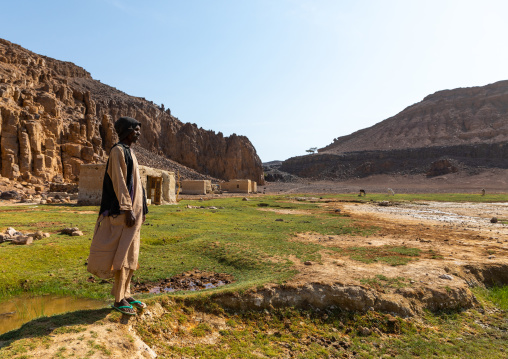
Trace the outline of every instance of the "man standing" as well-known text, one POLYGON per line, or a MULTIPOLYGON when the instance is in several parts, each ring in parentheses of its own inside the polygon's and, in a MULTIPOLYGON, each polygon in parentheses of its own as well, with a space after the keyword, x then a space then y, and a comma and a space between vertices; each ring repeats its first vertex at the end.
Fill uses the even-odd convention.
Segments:
POLYGON ((132 298, 130 292, 130 285, 133 272, 139 267, 138 262, 140 243, 140 230, 147 212, 145 193, 141 183, 137 160, 130 146, 139 139, 141 123, 131 117, 122 117, 113 124, 120 140, 112 147, 108 161, 104 178, 101 204, 88 259, 88 271, 101 278, 115 278, 111 294, 115 296, 115 303, 111 306, 124 314, 136 315, 133 305, 141 309, 145 308, 146 304, 132 298))

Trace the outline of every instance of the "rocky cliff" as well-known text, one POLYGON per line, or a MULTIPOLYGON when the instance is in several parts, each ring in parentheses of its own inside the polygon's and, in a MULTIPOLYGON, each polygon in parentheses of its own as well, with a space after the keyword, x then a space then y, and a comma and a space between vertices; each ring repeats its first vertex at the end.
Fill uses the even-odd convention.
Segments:
POLYGON ((486 86, 440 91, 426 97, 420 102, 408 107, 398 114, 373 126, 336 139, 333 143, 319 150, 318 154, 291 158, 283 162, 280 170, 303 177, 322 178, 341 178, 362 177, 374 174, 412 174, 423 173, 431 176, 460 171, 467 173, 474 173, 483 168, 508 168, 508 85, 508 81, 501 81, 486 86))
POLYGON ((11 179, 23 179, 34 183, 57 180, 77 181, 81 163, 95 163, 105 161, 110 147, 118 140, 112 124, 119 116, 131 116, 142 123, 142 135, 138 145, 151 152, 177 162, 206 175, 222 179, 245 178, 263 182, 263 175, 261 162, 249 140, 243 136, 234 135, 226 137, 219 133, 198 128, 195 124, 183 123, 173 116, 169 110, 143 98, 133 97, 93 79, 87 71, 69 62, 64 62, 36 54, 0 38, 0 174, 11 179))

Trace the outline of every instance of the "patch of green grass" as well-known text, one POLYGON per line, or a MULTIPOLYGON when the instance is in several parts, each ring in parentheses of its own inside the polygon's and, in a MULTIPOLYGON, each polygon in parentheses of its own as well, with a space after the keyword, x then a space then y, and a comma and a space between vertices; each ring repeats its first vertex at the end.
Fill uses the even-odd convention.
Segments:
MULTIPOLYGON (((297 358, 330 358, 337 357, 384 358, 392 357, 399 358, 429 357, 448 358, 505 358, 508 350, 508 323, 506 313, 482 314, 474 309, 455 312, 425 313, 423 317, 405 319, 375 312, 355 313, 338 310, 297 310, 293 308, 276 309, 269 311, 248 311, 236 313, 226 311, 216 314, 207 310, 206 302, 164 300, 160 304, 178 313, 189 316, 184 326, 194 325, 204 318, 216 317, 222 320, 208 320, 207 334, 217 333, 218 340, 211 345, 200 335, 178 329, 180 325, 174 316, 166 316, 154 322, 136 322, 135 329, 149 346, 157 345, 158 354, 164 357, 245 358, 271 357, 275 358, 286 357, 291 353, 297 358), (174 339, 175 334, 180 338, 178 346, 169 345, 165 337, 174 339), (193 315, 186 314, 185 306, 194 306, 193 315), (171 334, 163 330, 168 328, 175 328, 171 334)), ((377 281, 388 282, 389 278, 378 276, 377 281)))
POLYGON ((501 287, 496 287, 492 288, 489 295, 489 299, 494 303, 500 308, 503 310, 508 311, 508 286, 505 286, 501 287))
POLYGON ((427 251, 428 254, 431 259, 442 259, 445 257, 434 250, 431 249, 427 251))
POLYGON ((409 280, 403 277, 389 278, 383 275, 376 275, 372 278, 365 278, 360 280, 360 282, 366 284, 379 290, 383 290, 388 287, 389 288, 401 288, 405 287, 409 285, 409 280))
POLYGON ((373 263, 382 262, 392 266, 404 265, 420 256, 421 252, 420 249, 402 246, 380 246, 378 247, 352 247, 344 249, 335 249, 339 252, 349 256, 351 259, 359 261, 363 263, 373 263))
MULTIPOLYGON (((198 203, 207 207, 214 206, 219 209, 205 209, 187 208, 187 204, 196 205, 197 201, 182 201, 176 206, 151 206, 146 222, 141 231, 140 269, 135 273, 134 282, 157 281, 194 268, 232 274, 237 281, 229 286, 233 290, 262 284, 269 281, 280 282, 288 279, 294 274, 289 256, 293 255, 301 261, 319 261, 321 245, 290 240, 297 233, 306 232, 359 235, 372 233, 373 229, 365 229, 358 226, 352 220, 323 213, 318 203, 296 202, 285 196, 268 196, 244 201, 240 198, 215 199, 198 203), (303 210, 307 214, 284 214, 271 211, 281 209, 303 210)), ((0 300, 23 293, 72 295, 100 299, 110 298, 110 283, 89 282, 85 264, 88 256, 90 241, 97 216, 97 207, 85 207, 66 205, 40 205, 42 206, 5 207, 0 214, 1 231, 10 226, 22 231, 33 231, 37 229, 50 233, 51 237, 36 241, 31 246, 14 246, 7 243, 0 244, 0 300), (61 228, 77 226, 86 234, 80 238, 59 234, 61 228)))
POLYGON ((87 354, 92 355, 98 350, 102 352, 104 355, 109 356, 111 355, 111 351, 108 349, 107 349, 105 345, 95 343, 95 340, 92 339, 87 341, 88 345, 92 348, 87 354), (93 353, 91 354, 88 353, 93 353))
POLYGON ((191 330, 193 336, 200 337, 202 337, 206 335, 212 331, 211 327, 206 323, 199 323, 198 325, 191 330))
POLYGON ((88 255, 89 242, 97 214, 87 213, 96 208, 90 207, 73 207, 68 205, 56 206, 47 205, 43 206, 29 206, 7 207, 0 212, 1 231, 8 227, 13 227, 17 230, 24 232, 34 232, 38 230, 50 233, 51 237, 36 241, 30 246, 14 246, 6 242, 0 244, 1 257, 0 262, 0 299, 25 292, 36 294, 69 294, 82 295, 86 293, 93 297, 93 293, 90 293, 91 286, 86 281, 86 268, 84 264, 88 255), (59 234, 59 230, 65 227, 76 227, 80 228, 85 235, 81 237, 75 237, 59 234))
POLYGON ((508 286, 495 286, 488 289, 483 288, 479 287, 474 288, 474 292, 476 296, 486 301, 491 302, 496 306, 502 310, 508 311, 508 286))
POLYGON ((417 327, 418 332, 413 334, 409 333, 397 339, 391 340, 389 344, 396 350, 405 351, 408 355, 400 357, 431 356, 445 358, 505 358, 508 350, 508 325, 506 313, 498 313, 487 316, 475 310, 470 310, 462 312, 445 312, 436 314, 428 313, 424 316, 422 325, 417 327))
POLYGON ((32 351, 38 348, 42 348, 48 343, 49 339, 46 337, 44 338, 23 338, 19 340, 9 343, 10 342, 4 343, 0 342, 0 359, 9 359, 14 358, 18 359, 25 358, 33 358, 33 355, 27 354, 30 351, 32 351))
POLYGON ((178 323, 181 324, 185 323, 187 320, 187 316, 183 315, 179 315, 178 318, 178 323))
POLYGON ((55 334, 74 333, 78 333, 86 331, 86 328, 83 326, 80 325, 76 326, 65 326, 57 328, 52 332, 55 334))
POLYGON ((57 352, 54 357, 57 358, 65 358, 64 354, 67 350, 67 348, 65 347, 61 347, 57 349, 57 352))

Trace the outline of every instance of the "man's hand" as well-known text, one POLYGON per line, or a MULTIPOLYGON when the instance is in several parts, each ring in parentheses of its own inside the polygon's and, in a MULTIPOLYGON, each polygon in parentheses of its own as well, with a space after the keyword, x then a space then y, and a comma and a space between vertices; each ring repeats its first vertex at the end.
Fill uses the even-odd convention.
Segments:
POLYGON ((130 211, 125 211, 125 224, 127 227, 131 227, 134 226, 135 222, 136 222, 136 218, 132 210, 128 210, 130 211))

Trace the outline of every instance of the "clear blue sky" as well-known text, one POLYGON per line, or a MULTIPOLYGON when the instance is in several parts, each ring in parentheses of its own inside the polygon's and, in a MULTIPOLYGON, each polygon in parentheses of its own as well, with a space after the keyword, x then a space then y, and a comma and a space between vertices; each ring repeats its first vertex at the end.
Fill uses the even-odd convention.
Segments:
POLYGON ((134 96, 140 96, 170 108, 179 119, 227 135, 234 133, 247 136, 253 143, 262 161, 281 160, 304 154, 309 147, 324 147, 336 138, 372 125, 394 115, 429 94, 444 89, 484 85, 508 78, 508 1, 430 0, 350 0, 167 0, 163 1, 115 0, 0 0, 1 17, 0 36, 37 53, 74 63, 87 69, 94 78, 134 96))

